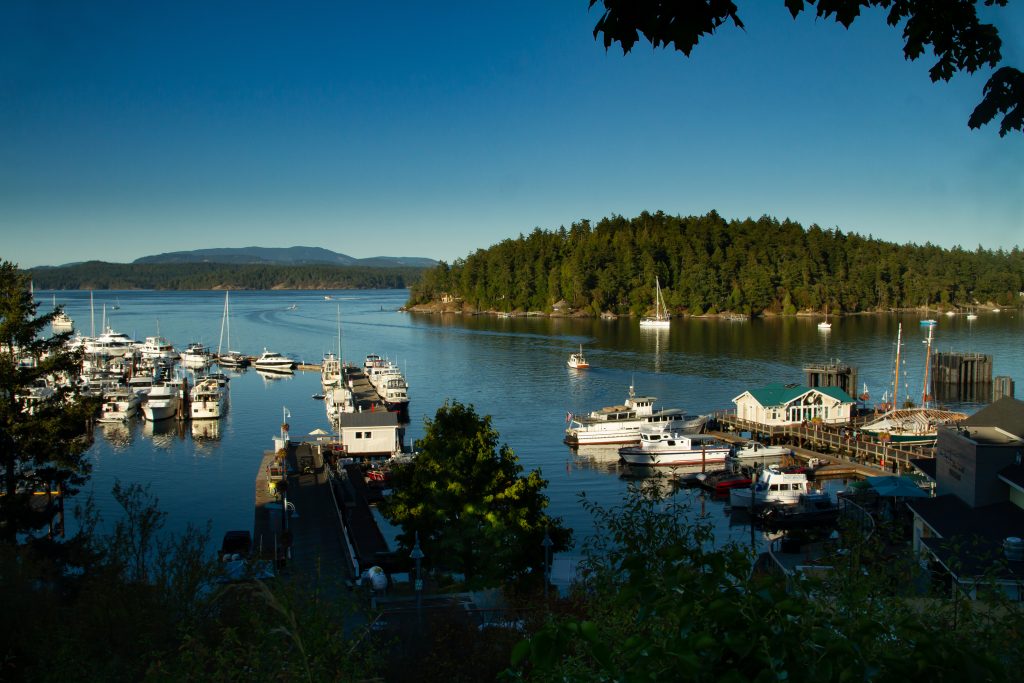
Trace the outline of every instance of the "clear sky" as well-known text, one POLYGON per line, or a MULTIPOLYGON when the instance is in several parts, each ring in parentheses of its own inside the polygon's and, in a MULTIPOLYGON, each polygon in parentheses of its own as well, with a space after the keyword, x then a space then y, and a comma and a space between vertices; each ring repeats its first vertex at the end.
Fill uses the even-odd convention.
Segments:
MULTIPOLYGON (((356 257, 421 256, 451 261, 511 236, 616 214, 633 216, 644 210, 689 215, 716 210, 727 219, 771 215, 894 241, 990 248, 1024 246, 1024 135, 1000 138, 994 125, 972 132, 966 123, 989 73, 956 76, 950 84, 929 82, 929 60, 904 61, 901 36, 872 11, 849 29, 805 15, 792 21, 781 0, 738 2, 747 30, 729 27, 697 46, 692 58, 641 43, 626 57, 616 45, 608 52, 591 34, 599 15, 585 0, 322 2, 4 0, 0 5, 0 258, 28 267, 94 259, 122 262, 165 251, 237 246, 321 246, 356 257)), ((1024 9, 990 11, 1002 31, 1005 63, 1024 69, 1024 9)))

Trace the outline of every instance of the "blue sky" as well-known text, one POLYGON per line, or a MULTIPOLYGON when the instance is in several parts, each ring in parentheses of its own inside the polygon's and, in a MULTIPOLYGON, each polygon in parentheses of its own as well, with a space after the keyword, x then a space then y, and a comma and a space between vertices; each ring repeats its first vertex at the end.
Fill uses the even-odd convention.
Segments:
MULTIPOLYGON (((639 43, 628 57, 616 46, 607 52, 591 33, 599 14, 583 0, 492 2, 47 2, 7 0, 0 7, 0 255, 26 267, 94 259, 121 262, 164 251, 233 246, 320 246, 354 256, 422 256, 450 261, 520 233, 646 210, 687 215, 716 210, 728 219, 771 215, 894 241, 990 248, 1024 246, 1024 135, 1000 138, 994 125, 974 132, 965 125, 989 73, 959 75, 950 83, 930 83, 927 59, 904 61, 900 33, 886 26, 880 13, 866 14, 849 29, 805 15, 792 21, 780 0, 739 3, 747 31, 728 28, 697 46, 692 58, 639 43)), ((1005 63, 1024 68, 1024 11, 1018 6, 990 13, 1003 33, 1005 63)))

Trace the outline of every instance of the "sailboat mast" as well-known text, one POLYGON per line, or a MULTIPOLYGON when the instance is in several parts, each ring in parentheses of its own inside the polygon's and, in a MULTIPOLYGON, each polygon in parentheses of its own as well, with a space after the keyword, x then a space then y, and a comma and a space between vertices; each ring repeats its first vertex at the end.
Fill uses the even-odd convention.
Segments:
POLYGON ((222 322, 220 332, 220 337, 218 343, 218 349, 217 353, 218 359, 222 354, 222 347, 224 339, 225 328, 228 312, 228 293, 226 290, 225 297, 224 310, 222 316, 222 322))
POLYGON ((893 391, 893 409, 897 409, 898 399, 898 388, 901 340, 902 323, 899 323, 898 328, 898 334, 896 348, 896 354, 895 369, 893 391))
POLYGON ((932 344, 934 325, 929 326, 929 332, 927 340, 926 359, 924 373, 924 381, 922 395, 922 408, 927 408, 929 397, 928 389, 929 385, 930 353, 932 344))

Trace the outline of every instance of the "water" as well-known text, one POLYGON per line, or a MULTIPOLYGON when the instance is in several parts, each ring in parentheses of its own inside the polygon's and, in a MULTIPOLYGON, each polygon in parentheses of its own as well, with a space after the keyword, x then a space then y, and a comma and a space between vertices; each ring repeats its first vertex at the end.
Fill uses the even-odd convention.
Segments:
MULTIPOLYGON (((732 407, 731 398, 770 382, 803 382, 803 364, 838 359, 857 367, 860 380, 877 400, 891 383, 897 325, 902 320, 904 342, 901 381, 919 399, 923 383, 926 331, 916 315, 867 315, 835 319, 830 333, 818 332, 816 319, 770 318, 739 322, 713 319, 673 321, 671 330, 640 330, 635 320, 589 320, 411 314, 398 311, 408 297, 405 291, 316 292, 231 292, 231 348, 253 355, 267 348, 313 364, 337 346, 337 310, 341 309, 344 360, 358 365, 369 352, 396 360, 408 378, 412 400, 406 444, 423 435, 423 421, 448 399, 474 405, 479 414, 491 415, 503 442, 511 446, 526 471, 538 467, 549 481, 550 512, 576 531, 577 542, 592 531, 592 523, 577 494, 613 506, 639 474, 620 469, 614 449, 593 449, 576 454, 562 443, 566 412, 580 413, 624 401, 631 383, 639 394, 659 397, 658 405, 702 412, 732 407), (592 368, 584 372, 567 369, 565 359, 582 344, 592 368)), ((101 426, 90 455, 95 468, 89 485, 108 521, 118 513, 109 493, 114 480, 150 484, 168 518, 169 530, 212 521, 212 544, 217 545, 225 530, 252 527, 255 471, 287 408, 293 437, 328 426, 322 402, 310 398, 320 389, 318 373, 299 373, 287 379, 265 379, 251 369, 231 381, 231 406, 212 434, 202 434, 196 425, 132 423, 126 426, 101 426)), ((118 291, 94 294, 95 325, 98 332, 105 302, 109 325, 138 339, 160 332, 181 349, 194 340, 218 348, 224 299, 223 292, 118 291)), ((1019 310, 981 314, 977 321, 939 316, 933 350, 992 353, 995 375, 1008 375, 1024 387, 1024 358, 1019 351, 1024 324, 1019 310)), ((710 513, 718 539, 749 540, 749 528, 728 518, 721 504, 688 491, 696 509, 710 513)), ((48 303, 54 293, 83 333, 90 333, 89 292, 36 292, 37 300, 48 303)), ((972 413, 979 405, 953 406, 972 413)))

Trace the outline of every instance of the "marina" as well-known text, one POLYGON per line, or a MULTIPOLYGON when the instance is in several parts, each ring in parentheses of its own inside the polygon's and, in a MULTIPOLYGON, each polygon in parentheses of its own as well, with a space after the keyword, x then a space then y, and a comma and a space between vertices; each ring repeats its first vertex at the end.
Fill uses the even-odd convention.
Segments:
MULTIPOLYGON (((230 292, 231 345, 251 361, 266 346, 295 361, 293 373, 266 376, 239 368, 224 368, 230 379, 230 409, 218 420, 148 422, 139 418, 97 427, 92 486, 105 519, 116 517, 116 505, 105 496, 113 480, 151 482, 173 525, 213 522, 211 545, 218 546, 224 531, 254 527, 254 473, 286 406, 294 439, 320 429, 335 441, 339 430, 326 415, 325 402, 310 398, 321 393, 321 359, 337 349, 338 303, 343 307, 345 359, 353 391, 352 415, 378 420, 381 408, 361 367, 367 354, 403 358, 403 376, 415 392, 404 429, 403 444, 409 450, 422 432, 422 424, 448 397, 471 402, 484 414, 491 414, 502 441, 514 449, 525 469, 542 468, 553 513, 562 517, 581 539, 594 524, 577 502, 578 491, 611 505, 631 487, 671 480, 671 467, 638 476, 619 461, 618 446, 563 446, 566 411, 579 415, 621 402, 631 383, 659 402, 710 415, 718 424, 713 433, 737 446, 754 439, 765 445, 788 442, 800 462, 819 457, 818 479, 831 473, 837 481, 891 470, 894 461, 902 473, 923 449, 859 441, 842 431, 811 424, 768 428, 734 419, 728 424, 720 418, 731 412, 731 400, 766 376, 799 381, 805 368, 819 360, 838 357, 858 371, 857 382, 884 388, 891 374, 895 318, 847 318, 826 338, 818 335, 813 320, 752 320, 740 327, 718 320, 679 320, 670 333, 640 334, 635 319, 573 321, 522 317, 509 322, 477 317, 458 319, 400 313, 404 292, 369 292, 335 295, 328 304, 318 293, 230 292), (566 355, 584 343, 592 368, 584 374, 566 370, 566 355), (295 312, 285 310, 291 300, 300 302, 295 312), (787 342, 764 344, 765 335, 787 342)), ((216 349, 226 295, 221 292, 171 293, 119 293, 122 308, 108 325, 137 339, 136 330, 152 330, 159 315, 161 335, 170 341, 193 340, 216 349)), ((1004 314, 997 320, 984 316, 969 326, 962 315, 960 332, 943 328, 943 338, 955 348, 980 348, 992 356, 994 373, 1019 379, 1023 373, 1013 343, 1021 321, 1004 314)), ((733 522, 720 501, 710 501, 717 538, 749 541, 749 531, 733 522)), ((58 293, 72 319, 89 323, 89 294, 58 293)), ((908 354, 906 375, 923 376, 920 359, 908 354)), ((957 404, 951 406, 971 413, 977 406, 957 404)), ((564 585, 569 576, 559 573, 555 578, 564 585)))

